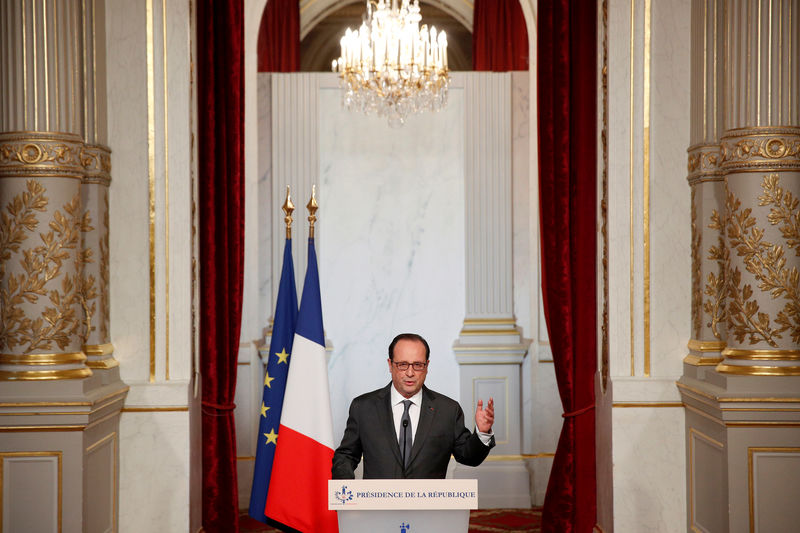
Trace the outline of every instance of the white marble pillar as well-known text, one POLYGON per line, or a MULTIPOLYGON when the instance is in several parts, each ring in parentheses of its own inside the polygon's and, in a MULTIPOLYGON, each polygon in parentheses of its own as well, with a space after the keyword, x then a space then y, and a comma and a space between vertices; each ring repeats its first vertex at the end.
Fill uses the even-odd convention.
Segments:
POLYGON ((466 264, 466 315, 461 332, 453 347, 460 368, 461 400, 467 419, 472 419, 478 399, 494 398, 496 415, 494 429, 497 446, 492 453, 494 460, 485 462, 476 472, 457 466, 454 476, 477 476, 481 481, 481 507, 525 507, 531 504, 529 476, 522 457, 521 414, 521 365, 530 344, 522 338, 513 313, 512 254, 512 130, 511 73, 475 73, 466 77, 465 106, 465 234, 466 264))

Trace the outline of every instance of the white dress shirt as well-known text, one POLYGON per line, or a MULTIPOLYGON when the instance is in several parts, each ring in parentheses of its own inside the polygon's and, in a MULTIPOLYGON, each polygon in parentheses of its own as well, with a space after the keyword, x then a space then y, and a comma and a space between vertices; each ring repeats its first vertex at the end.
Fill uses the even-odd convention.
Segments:
MULTIPOLYGON (((390 392, 393 418, 394 425, 398 441, 403 428, 402 427, 401 421, 404 410, 404 406, 403 401, 407 399, 400 394, 393 385, 390 392)), ((422 388, 417 393, 408 399, 413 403, 409 407, 409 416, 411 424, 412 438, 412 445, 418 425, 420 414, 422 395, 422 388)))
MULTIPOLYGON (((403 401, 407 399, 400 394, 393 385, 390 389, 390 399, 392 408, 393 420, 398 442, 402 431, 402 426, 401 421, 404 410, 404 406, 403 401)), ((414 441, 420 415, 422 396, 422 388, 417 393, 408 399, 413 403, 409 406, 409 417, 411 422, 412 438, 412 446, 414 441)), ((487 433, 482 432, 476 429, 478 435, 482 443, 488 447, 494 431, 487 433)))

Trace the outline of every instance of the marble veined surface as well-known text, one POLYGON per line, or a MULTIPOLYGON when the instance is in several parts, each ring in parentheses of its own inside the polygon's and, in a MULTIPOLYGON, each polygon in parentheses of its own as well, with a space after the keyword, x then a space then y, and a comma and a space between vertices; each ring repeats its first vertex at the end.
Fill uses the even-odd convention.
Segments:
POLYGON ((320 118, 319 127, 320 190, 319 225, 324 228, 318 247, 325 333, 334 346, 329 366, 335 442, 341 439, 351 398, 389 383, 386 347, 395 334, 408 331, 421 333, 428 341, 432 350, 427 385, 458 400, 459 372, 451 347, 462 326, 465 310, 463 89, 450 89, 448 106, 438 113, 413 116, 400 128, 389 128, 386 119, 347 111, 340 106, 340 90, 321 88, 319 95, 320 118))

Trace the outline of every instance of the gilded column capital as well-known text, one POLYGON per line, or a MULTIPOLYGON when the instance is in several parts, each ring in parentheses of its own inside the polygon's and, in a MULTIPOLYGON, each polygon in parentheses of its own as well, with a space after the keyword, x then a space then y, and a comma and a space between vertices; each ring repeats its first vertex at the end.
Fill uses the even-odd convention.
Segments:
POLYGON ((720 145, 720 166, 726 173, 748 171, 760 172, 765 171, 800 170, 800 127, 759 127, 730 130, 722 137, 720 145))
POLYGON ((708 181, 720 181, 724 180, 723 172, 720 167, 721 159, 720 145, 716 143, 711 144, 697 144, 688 148, 687 174, 687 180, 690 185, 708 181))
POLYGON ((11 132, 9 133, 0 133, 0 178, 14 176, 37 177, 60 177, 82 179, 85 171, 80 157, 84 144, 78 135, 66 133, 38 132, 11 132))
POLYGON ((85 144, 80 151, 80 161, 85 173, 83 179, 83 183, 96 183, 108 187, 111 182, 111 149, 102 145, 95 145, 85 144))

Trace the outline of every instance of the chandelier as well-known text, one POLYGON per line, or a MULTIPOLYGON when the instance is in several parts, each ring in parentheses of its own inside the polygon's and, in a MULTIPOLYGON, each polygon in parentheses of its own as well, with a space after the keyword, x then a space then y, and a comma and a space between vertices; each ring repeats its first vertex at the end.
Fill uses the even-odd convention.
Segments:
POLYGON ((387 117, 390 125, 402 125, 408 115, 428 110, 435 111, 446 106, 449 81, 447 57, 447 39, 445 31, 437 32, 435 27, 420 26, 421 16, 418 0, 403 0, 399 9, 396 0, 367 0, 364 21, 358 30, 347 29, 340 41, 341 56, 332 62, 332 71, 338 72, 343 93, 343 104, 346 109, 387 117))

